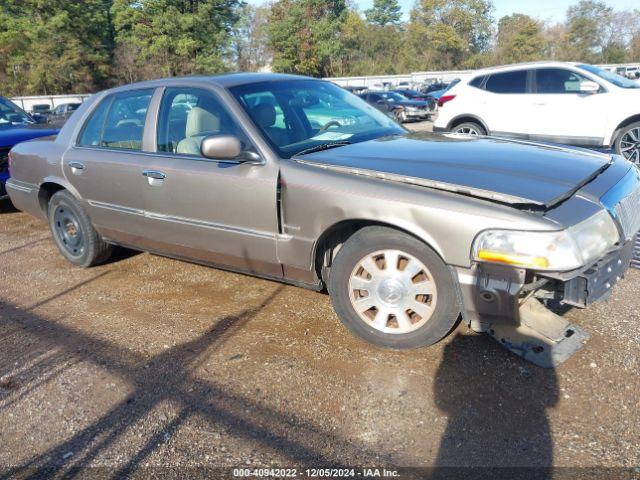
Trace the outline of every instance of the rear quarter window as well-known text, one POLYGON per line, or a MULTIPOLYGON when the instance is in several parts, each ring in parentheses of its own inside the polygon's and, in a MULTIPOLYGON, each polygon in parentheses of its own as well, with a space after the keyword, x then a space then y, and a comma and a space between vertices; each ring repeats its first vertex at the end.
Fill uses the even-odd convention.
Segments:
POLYGON ((517 71, 506 72, 493 74, 488 77, 485 88, 487 91, 500 94, 522 94, 526 93, 527 75, 527 70, 519 70, 517 71))

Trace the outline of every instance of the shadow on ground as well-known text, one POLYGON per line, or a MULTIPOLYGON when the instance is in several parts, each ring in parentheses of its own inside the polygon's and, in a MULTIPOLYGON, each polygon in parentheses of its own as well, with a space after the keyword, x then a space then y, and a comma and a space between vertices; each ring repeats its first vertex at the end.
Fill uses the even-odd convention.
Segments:
MULTIPOLYGON (((11 358, 32 371, 22 374, 36 381, 22 387, 7 380, 0 387, 0 414, 42 384, 53 380, 65 370, 79 362, 92 362, 133 386, 133 391, 91 424, 46 451, 36 454, 27 463, 8 469, 2 477, 72 478, 86 475, 86 468, 162 402, 169 401, 179 406, 178 415, 168 419, 129 456, 127 462, 114 468, 112 478, 124 477, 139 469, 167 435, 175 432, 193 415, 213 425, 223 426, 233 435, 254 443, 288 461, 290 466, 393 465, 397 459, 301 419, 293 412, 276 411, 250 398, 230 392, 213 380, 204 380, 193 373, 209 356, 242 329, 285 288, 277 284, 257 303, 238 314, 216 319, 204 334, 188 342, 170 348, 151 358, 103 339, 88 335, 33 313, 33 309, 74 291, 108 273, 104 272, 93 278, 69 288, 30 308, 19 308, 0 300, 0 326, 8 332, 0 342, 3 352, 10 352, 16 336, 29 338, 30 351, 14 352, 11 358), (73 451, 73 458, 65 458, 65 453, 73 451)), ((547 467, 553 462, 553 444, 546 411, 557 402, 558 388, 555 372, 530 365, 509 354, 488 337, 457 334, 446 345, 434 382, 434 402, 449 418, 435 462, 437 466, 532 466, 547 467)), ((434 478, 445 478, 438 471, 429 474, 434 478)))

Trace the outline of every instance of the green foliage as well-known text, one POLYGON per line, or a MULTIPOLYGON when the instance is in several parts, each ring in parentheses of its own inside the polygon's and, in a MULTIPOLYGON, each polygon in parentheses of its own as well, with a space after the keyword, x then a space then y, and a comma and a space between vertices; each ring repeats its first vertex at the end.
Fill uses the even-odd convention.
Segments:
POLYGON ((142 78, 148 77, 151 71, 153 76, 169 76, 222 71, 226 69, 223 57, 228 43, 228 38, 236 18, 237 0, 115 0, 112 9, 114 27, 118 44, 124 51, 120 55, 131 59, 134 67, 142 78), (125 55, 127 50, 134 55, 125 55))
POLYGON ((461 67, 471 58, 488 51, 492 30, 492 15, 493 6, 490 0, 419 0, 411 13, 411 20, 408 27, 408 40, 415 67, 424 71, 425 63, 436 69, 447 69, 461 67))
POLYGON ((402 16, 401 7, 397 0, 374 0, 372 8, 365 11, 365 15, 367 22, 379 26, 383 26, 395 24, 395 25, 399 24, 402 16))
POLYGON ((596 63, 603 60, 603 50, 605 47, 605 30, 611 21, 613 9, 607 6, 604 2, 592 0, 581 0, 578 4, 569 8, 567 12, 567 39, 569 52, 572 56, 584 61, 592 63, 596 63))
POLYGON ((272 67, 274 71, 294 73, 316 76, 329 76, 336 70, 342 50, 341 32, 349 11, 344 0, 279 0, 272 5, 268 31, 270 46, 274 54, 272 67))
POLYGON ((108 79, 110 54, 113 44, 113 36, 110 24, 110 0, 88 0, 81 2, 65 0, 4 0, 0 5, 0 76, 3 91, 24 94, 46 93, 50 94, 74 90, 90 91, 108 79))
POLYGON ((549 26, 536 19, 517 13, 493 22, 491 0, 417 0, 408 22, 403 22, 398 0, 376 0, 363 16, 347 7, 346 0, 279 0, 257 8, 237 0, 0 0, 0 95, 49 94, 95 91, 115 84, 165 76, 220 72, 230 70, 258 70, 271 65, 273 70, 319 76, 389 74, 417 71, 470 68, 540 59, 569 60, 596 63, 640 62, 640 10, 615 11, 600 0, 581 0, 568 9, 565 22, 549 26))
POLYGON ((544 58, 545 50, 545 42, 541 23, 526 15, 520 14, 512 14, 514 15, 502 17, 498 24, 497 46, 496 51, 496 58, 499 63, 513 63, 537 60, 544 58))

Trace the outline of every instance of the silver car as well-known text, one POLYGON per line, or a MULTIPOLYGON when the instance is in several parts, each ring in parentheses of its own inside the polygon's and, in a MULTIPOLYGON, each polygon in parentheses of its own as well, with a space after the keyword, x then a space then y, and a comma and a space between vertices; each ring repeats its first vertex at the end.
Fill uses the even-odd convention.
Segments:
POLYGON ((268 74, 234 74, 225 76, 169 79, 128 85, 94 95, 75 112, 56 138, 22 143, 11 151, 8 190, 15 207, 47 220, 61 254, 74 264, 85 268, 107 260, 115 244, 328 291, 338 316, 352 332, 377 345, 395 348, 421 347, 440 341, 461 319, 476 331, 489 333, 511 350, 540 365, 553 366, 578 350, 588 335, 545 307, 552 302, 581 308, 606 297, 630 264, 633 236, 640 228, 640 170, 620 157, 579 150, 485 137, 410 133, 360 99, 331 83, 297 76, 268 74))

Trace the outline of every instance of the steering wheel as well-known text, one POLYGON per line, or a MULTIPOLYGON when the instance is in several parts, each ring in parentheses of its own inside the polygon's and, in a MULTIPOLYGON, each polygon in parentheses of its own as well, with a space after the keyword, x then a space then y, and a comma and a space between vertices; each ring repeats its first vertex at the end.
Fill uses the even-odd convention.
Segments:
POLYGON ((332 126, 338 126, 338 127, 342 126, 342 124, 336 120, 331 120, 322 126, 319 130, 319 132, 323 132, 325 131, 332 126))

